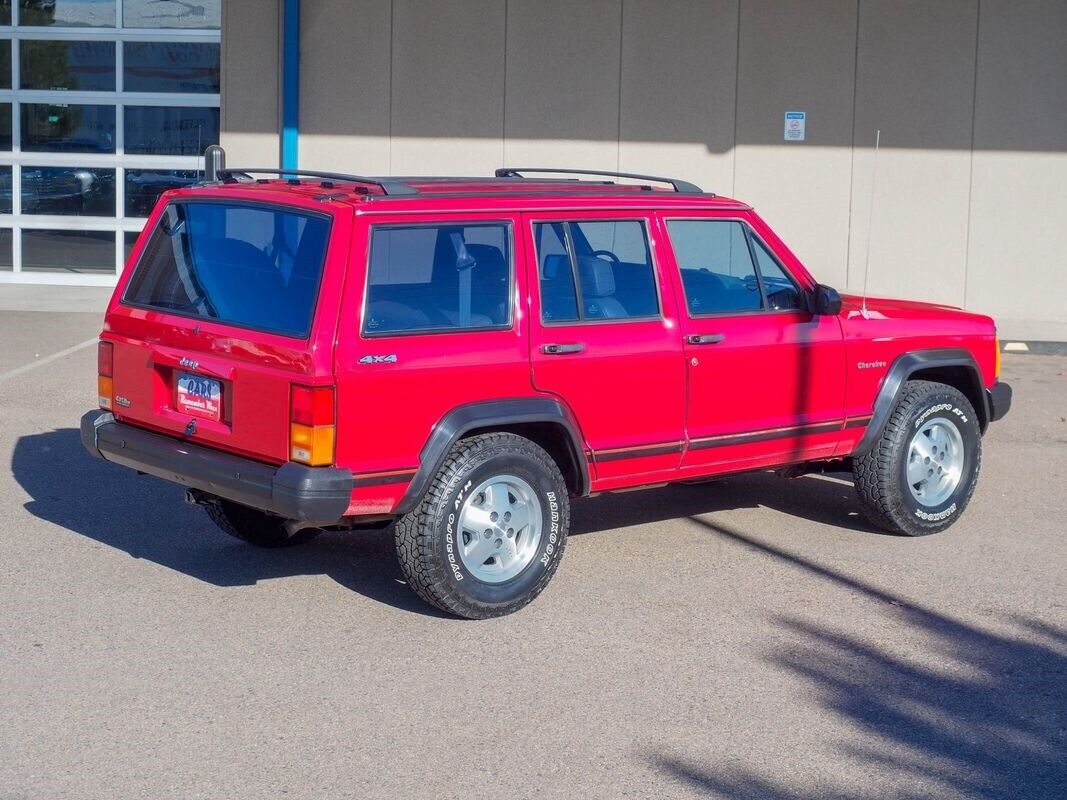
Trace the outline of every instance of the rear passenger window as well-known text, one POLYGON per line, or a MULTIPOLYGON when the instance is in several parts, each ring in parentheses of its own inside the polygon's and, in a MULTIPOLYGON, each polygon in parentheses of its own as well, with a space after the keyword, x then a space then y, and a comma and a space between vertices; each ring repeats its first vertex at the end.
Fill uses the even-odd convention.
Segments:
POLYGON ((659 313, 658 297, 645 224, 639 220, 598 221, 539 223, 534 225, 535 244, 537 248, 542 317, 545 323, 619 319, 655 318, 659 313))
POLYGON ((689 313, 694 316, 721 313, 735 313, 765 309, 778 310, 801 307, 799 290, 759 240, 749 235, 744 223, 728 220, 668 220, 667 226, 680 271, 689 313))
POLYGON ((510 229, 506 223, 421 226, 381 226, 372 228, 367 293, 362 332, 368 336, 396 333, 505 328, 510 326, 510 229))

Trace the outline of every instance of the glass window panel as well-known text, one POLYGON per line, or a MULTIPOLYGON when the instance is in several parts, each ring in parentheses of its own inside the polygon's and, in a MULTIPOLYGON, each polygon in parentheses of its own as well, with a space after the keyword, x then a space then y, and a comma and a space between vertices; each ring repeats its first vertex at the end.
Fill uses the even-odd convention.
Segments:
POLYGON ((222 0, 198 0, 194 4, 183 0, 125 0, 123 7, 123 27, 142 28, 185 28, 220 29, 222 0))
POLYGON ((10 229, 0 229, 0 271, 13 271, 13 231, 10 229))
POLYGON ((20 84, 23 89, 52 90, 115 91, 115 43, 99 41, 48 41, 26 40, 20 44, 20 84))
POLYGON ((186 108, 139 106, 126 106, 124 118, 125 138, 125 153, 130 154, 181 155, 201 156, 207 146, 219 143, 219 108, 186 108))
POLYGON ((11 0, 0 0, 0 25, 11 25, 11 0))
POLYGON ((12 148, 12 107, 10 103, 2 103, 0 106, 0 151, 10 151, 12 148))
POLYGON ((13 210, 13 190, 12 185, 13 177, 12 166, 0 167, 0 213, 5 214, 10 214, 13 210))
POLYGON ((499 328, 510 327, 510 304, 509 300, 510 266, 509 227, 499 224, 458 224, 444 226, 378 227, 372 233, 366 307, 363 323, 364 334, 371 335, 410 332, 499 328))
POLYGON ((151 236, 144 254, 125 292, 124 303, 154 308, 181 315, 214 319, 236 325, 292 336, 307 337, 314 312, 330 229, 328 218, 276 207, 174 202, 167 206, 151 236))
POLYGON ((535 243, 537 248, 542 321, 549 322, 575 321, 579 320, 578 304, 571 262, 565 242, 564 223, 539 223, 534 226, 535 243))
POLYGON ((11 39, 0 40, 0 89, 11 89, 11 39))
POLYGON ((27 271, 59 271, 75 273, 92 272, 104 272, 113 273, 115 268, 115 233, 111 231, 83 231, 22 229, 22 270, 27 271))
POLYGON ((128 92, 220 93, 220 45, 215 43, 171 42, 125 42, 124 47, 124 90, 128 92))
POLYGON ((115 171, 111 169, 66 167, 46 167, 24 166, 22 170, 22 213, 27 214, 50 214, 84 216, 114 216, 116 203, 115 196, 115 171))
POLYGON ((23 0, 21 4, 19 26, 111 27, 116 25, 116 0, 49 0, 23 0))
POLYGON ((116 111, 115 106, 25 103, 21 105, 22 134, 22 150, 33 152, 115 153, 116 111))
POLYGON ((129 217, 147 217, 161 194, 166 190, 190 185, 201 179, 201 173, 195 170, 141 170, 127 169, 125 176, 125 215, 129 217))
POLYGON ((753 234, 752 238, 759 271, 763 281, 767 307, 776 310, 799 309, 803 308, 802 297, 797 286, 781 266, 765 244, 753 234))
POLYGON ((607 319, 652 317, 659 313, 658 293, 644 223, 636 220, 616 221, 586 221, 570 223, 577 266, 577 272, 583 306, 581 310, 583 319, 607 319))
POLYGON ((680 270, 690 315, 752 311, 760 309, 762 302, 755 270, 741 222, 718 220, 670 220, 667 224, 671 241, 680 270))

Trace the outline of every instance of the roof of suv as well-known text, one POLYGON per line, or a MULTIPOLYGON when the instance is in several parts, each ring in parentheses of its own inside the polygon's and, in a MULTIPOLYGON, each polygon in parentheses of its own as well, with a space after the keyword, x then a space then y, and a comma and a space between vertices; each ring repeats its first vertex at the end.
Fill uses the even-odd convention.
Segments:
POLYGON ((647 208, 651 200, 658 207, 746 210, 751 207, 739 201, 703 192, 692 184, 672 179, 617 173, 620 178, 645 180, 637 183, 621 183, 611 180, 586 180, 551 178, 529 178, 514 174, 491 177, 435 177, 429 176, 369 177, 299 171, 291 178, 286 172, 271 178, 252 178, 253 174, 280 170, 227 169, 219 174, 220 180, 176 191, 178 195, 210 193, 222 187, 256 195, 266 200, 272 194, 279 201, 295 195, 320 201, 350 204, 363 213, 433 210, 444 211, 509 208, 547 209, 556 208, 601 208, 609 204, 614 208, 647 208), (669 186, 654 186, 651 182, 665 183, 669 186))

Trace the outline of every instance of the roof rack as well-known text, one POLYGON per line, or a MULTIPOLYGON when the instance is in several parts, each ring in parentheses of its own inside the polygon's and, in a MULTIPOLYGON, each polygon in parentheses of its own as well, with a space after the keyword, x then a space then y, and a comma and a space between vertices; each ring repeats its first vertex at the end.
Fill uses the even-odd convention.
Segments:
POLYGON ((341 173, 314 171, 299 169, 249 168, 245 167, 235 168, 226 167, 217 171, 217 179, 224 182, 236 180, 236 175, 249 175, 253 173, 299 177, 307 177, 346 182, 370 184, 380 187, 385 195, 412 195, 417 194, 417 190, 403 182, 387 179, 341 173))
POLYGON ((703 190, 694 184, 686 181, 667 177, 630 173, 584 169, 551 168, 508 167, 503 167, 495 170, 495 176, 499 178, 519 178, 526 177, 521 173, 547 173, 600 176, 650 181, 669 184, 674 188, 675 192, 690 194, 704 194, 703 190))

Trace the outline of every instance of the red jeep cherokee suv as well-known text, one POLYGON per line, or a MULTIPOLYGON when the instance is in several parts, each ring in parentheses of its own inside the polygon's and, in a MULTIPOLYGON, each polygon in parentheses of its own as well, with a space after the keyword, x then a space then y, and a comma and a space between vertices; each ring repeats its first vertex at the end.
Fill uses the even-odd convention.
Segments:
POLYGON ((753 470, 852 468, 861 504, 875 525, 911 536, 941 531, 959 518, 976 486, 985 427, 1008 412, 1012 391, 998 380, 999 354, 993 320, 950 307, 898 300, 846 298, 818 283, 750 206, 672 179, 597 172, 582 174, 633 181, 530 177, 551 170, 501 169, 494 178, 371 178, 323 173, 223 170, 209 183, 164 194, 154 210, 109 304, 99 348, 99 406, 82 419, 83 444, 95 456, 183 485, 225 533, 270 548, 305 541, 319 531, 394 525, 399 562, 413 589, 428 602, 455 615, 479 619, 513 612, 535 598, 555 572, 565 547, 571 499, 596 493, 753 470))

